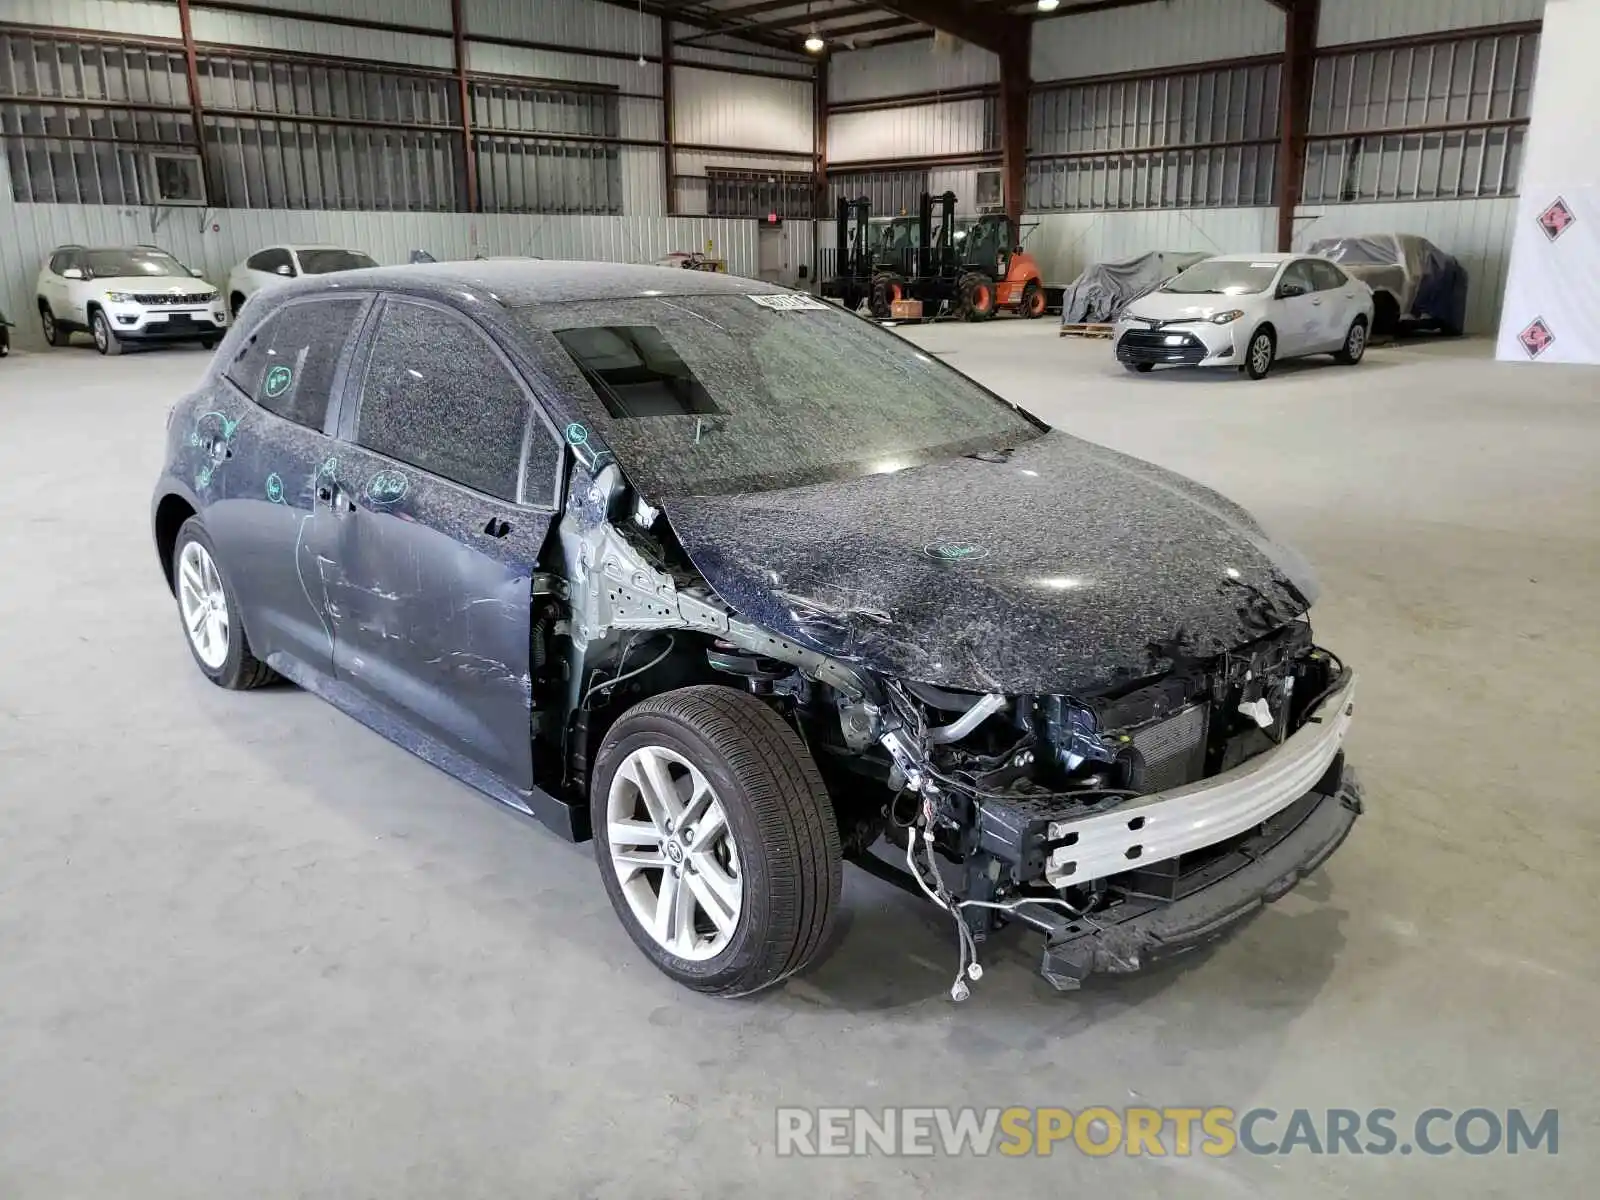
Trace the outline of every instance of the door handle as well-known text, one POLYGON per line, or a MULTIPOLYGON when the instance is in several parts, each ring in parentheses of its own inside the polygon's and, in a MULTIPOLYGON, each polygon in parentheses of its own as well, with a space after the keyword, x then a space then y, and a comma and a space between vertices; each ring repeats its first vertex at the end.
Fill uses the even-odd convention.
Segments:
POLYGON ((1311 303, 1315 306, 1321 306, 1323 302, 1320 298, 1314 298, 1311 303))
POLYGON ((328 505, 335 516, 353 512, 357 509, 355 502, 339 484, 323 484, 318 486, 316 496, 318 501, 328 505))
POLYGON ((512 527, 510 522, 500 518, 490 517, 483 529, 483 534, 491 538, 502 539, 510 534, 512 527))

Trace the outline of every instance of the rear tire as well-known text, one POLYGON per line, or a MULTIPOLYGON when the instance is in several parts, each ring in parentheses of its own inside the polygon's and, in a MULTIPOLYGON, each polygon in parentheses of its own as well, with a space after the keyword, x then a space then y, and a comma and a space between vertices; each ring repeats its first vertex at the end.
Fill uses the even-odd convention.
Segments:
POLYGON ((114 356, 122 354, 122 345, 116 336, 104 311, 96 309, 91 316, 91 330, 96 348, 102 356, 114 356))
POLYGON ((963 319, 970 322, 986 321, 995 314, 995 285, 988 276, 976 272, 962 275, 958 281, 957 290, 963 319))
POLYGON ((622 923, 643 954, 670 978, 695 991, 724 996, 745 995, 776 984, 814 960, 823 947, 842 894, 842 855, 836 819, 815 762, 793 729, 761 700, 728 687, 701 684, 653 696, 629 709, 608 731, 597 754, 589 791, 595 850, 605 888, 622 923), (732 906, 714 914, 711 905, 731 894, 732 906))
POLYGON ((1025 318, 1036 319, 1045 315, 1047 304, 1047 298, 1040 284, 1036 281, 1030 281, 1024 286, 1020 308, 1021 313, 1025 318))
MULTIPOLYGON (((276 679, 276 673, 252 654, 239 614, 239 603, 220 567, 210 540, 198 517, 189 517, 179 529, 174 545, 171 563, 171 580, 185 639, 199 668, 215 685, 228 690, 250 690, 276 679), (201 599, 223 620, 212 623, 208 638, 197 635, 194 628, 194 613, 199 612, 201 599), (208 649, 218 635, 225 641, 225 649, 219 656, 208 649)), ((203 614, 199 624, 209 623, 203 614)))
POLYGON ((1352 323, 1348 331, 1343 347, 1334 354, 1335 361, 1345 365, 1357 365, 1364 357, 1367 341, 1367 326, 1364 318, 1358 316, 1352 323))

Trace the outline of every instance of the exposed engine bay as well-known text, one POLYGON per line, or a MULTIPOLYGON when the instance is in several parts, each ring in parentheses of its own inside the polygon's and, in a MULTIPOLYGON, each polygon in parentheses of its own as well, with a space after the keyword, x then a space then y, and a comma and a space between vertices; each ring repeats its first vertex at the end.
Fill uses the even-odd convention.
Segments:
MULTIPOLYGON (((535 627, 536 688, 548 693, 533 709, 568 712, 566 726, 535 731, 560 745, 561 778, 544 781, 557 794, 582 787, 591 752, 611 720, 643 696, 696 681, 736 685, 769 702, 803 739, 827 784, 847 858, 879 876, 919 892, 952 916, 960 949, 952 998, 963 999, 980 976, 979 945, 1006 923, 1024 923, 1047 935, 1044 975, 1060 989, 1082 982, 1067 943, 1135 911, 1144 919, 1206 887, 1227 861, 1236 866, 1291 835, 1297 819, 1338 795, 1352 821, 1360 798, 1343 784, 1342 736, 1352 705, 1353 677, 1333 654, 1315 645, 1308 621, 1296 619, 1219 654, 1183 659, 1158 676, 1093 691, 1011 695, 957 691, 887 675, 772 633, 732 612, 687 561, 664 515, 633 495, 615 467, 599 462, 559 527, 565 578, 551 583, 549 608, 535 627)), ((1094 953, 1104 959, 1110 939, 1102 935, 1094 953)), ((1138 949, 1119 953, 1137 967, 1138 949)))

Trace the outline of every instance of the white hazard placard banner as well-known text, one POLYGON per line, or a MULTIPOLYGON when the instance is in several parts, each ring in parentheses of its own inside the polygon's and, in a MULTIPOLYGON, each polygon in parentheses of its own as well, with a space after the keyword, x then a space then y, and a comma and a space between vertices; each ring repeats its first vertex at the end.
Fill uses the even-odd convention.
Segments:
POLYGON ((1504 299, 1497 352, 1499 360, 1600 364, 1600 188, 1589 186, 1560 187, 1524 181, 1512 245, 1512 258, 1504 299))

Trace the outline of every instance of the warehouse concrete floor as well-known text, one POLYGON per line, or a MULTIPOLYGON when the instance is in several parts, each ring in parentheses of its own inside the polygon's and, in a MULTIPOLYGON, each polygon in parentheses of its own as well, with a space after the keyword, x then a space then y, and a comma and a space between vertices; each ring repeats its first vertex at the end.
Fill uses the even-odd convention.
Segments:
POLYGON ((155 567, 145 523, 167 406, 205 365, 199 350, 103 360, 86 348, 15 356, 0 368, 0 1196, 140 1197, 775 1196, 1073 1195, 1574 1195, 1589 1191, 1595 1141, 1597 809, 1600 649, 1600 373, 1492 364, 1477 341, 1376 350, 1360 369, 1292 364, 1264 384, 1192 375, 1126 376, 1103 344, 1058 340, 1048 322, 916 330, 910 336, 1064 427, 1195 475, 1244 501, 1318 563, 1325 587, 1316 627, 1364 675, 1353 747, 1371 806, 1344 849, 1302 888, 1216 949, 1154 973, 1057 996, 1033 975, 1033 942, 1019 938, 987 951, 990 970, 964 1006, 945 997, 956 952, 949 925, 912 899, 850 871, 846 923, 831 960, 780 991, 746 1003, 706 1000, 675 988, 639 957, 608 908, 590 852, 521 822, 300 691, 223 694, 194 670, 155 567), (1068 1147, 1048 1159, 774 1159, 776 1105, 1164 1105, 1395 1108, 1402 1130, 1424 1108, 1561 1108, 1559 1156, 1085 1158, 1068 1147))

